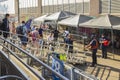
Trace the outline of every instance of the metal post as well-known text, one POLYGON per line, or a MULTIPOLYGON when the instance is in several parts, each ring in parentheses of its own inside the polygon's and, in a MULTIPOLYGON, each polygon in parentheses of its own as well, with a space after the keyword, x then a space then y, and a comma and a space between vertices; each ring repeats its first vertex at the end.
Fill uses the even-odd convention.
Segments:
POLYGON ((44 5, 43 6, 44 8, 44 12, 43 12, 45 15, 45 0, 44 1, 44 5))
POLYGON ((108 5, 109 3, 108 8, 108 14, 111 14, 111 0, 108 0, 108 5))
POLYGON ((83 15, 84 13, 84 0, 83 0, 82 11, 83 15))
POLYGON ((70 0, 68 0, 69 10, 70 13, 70 0))
POLYGON ((58 0, 57 1, 57 11, 59 11, 59 9, 58 0))
POLYGON ((18 21, 20 24, 20 11, 19 0, 17 0, 18 12, 18 21))
POLYGON ((64 12, 64 0, 62 0, 62 9, 64 12))
POLYGON ((54 0, 52 0, 53 5, 52 3, 53 7, 53 14, 54 12, 54 0))
POLYGON ((112 48, 113 58, 114 60, 114 36, 113 27, 111 25, 111 35, 112 35, 111 39, 112 43, 112 48))
POLYGON ((77 11, 76 4, 76 0, 75 1, 75 7, 74 5, 75 9, 75 14, 77 11))
POLYGON ((48 10, 49 8, 48 13, 50 13, 50 9, 49 0, 48 1, 48 10))

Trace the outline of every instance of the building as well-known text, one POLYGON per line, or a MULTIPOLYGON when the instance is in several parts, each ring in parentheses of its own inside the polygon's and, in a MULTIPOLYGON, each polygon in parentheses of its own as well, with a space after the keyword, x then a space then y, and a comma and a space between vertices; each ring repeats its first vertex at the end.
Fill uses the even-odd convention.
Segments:
POLYGON ((16 16, 20 15, 20 21, 30 19, 28 18, 32 18, 40 16, 42 12, 41 10, 43 9, 41 7, 43 6, 41 4, 43 3, 41 1, 43 0, 13 0, 15 1, 15 12, 16 16), (19 14, 18 11, 18 1, 19 1, 19 14))
MULTIPOLYGON (((120 1, 118 0, 19 0, 21 1, 19 5, 20 5, 20 14, 21 18, 24 19, 27 17, 29 18, 30 17, 37 17, 44 14, 49 14, 63 10, 64 11, 68 11, 80 14, 85 14, 93 16, 98 16, 103 14, 107 14, 120 15, 120 1), (32 5, 33 4, 35 4, 32 2, 36 2, 36 6, 28 6, 27 7, 28 3, 32 5), (22 3, 25 3, 21 5, 20 4, 22 3)), ((18 9, 17 2, 18 0, 15 0, 15 11, 17 16, 18 12, 17 14, 18 11, 18 9)))

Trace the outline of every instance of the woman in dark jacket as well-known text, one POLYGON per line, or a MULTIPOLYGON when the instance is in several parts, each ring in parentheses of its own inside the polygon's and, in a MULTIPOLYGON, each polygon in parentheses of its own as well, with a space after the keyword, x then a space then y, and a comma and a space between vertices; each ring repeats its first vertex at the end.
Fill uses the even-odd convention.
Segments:
POLYGON ((7 38, 9 34, 10 29, 9 28, 9 16, 11 15, 7 14, 6 13, 4 20, 3 18, 2 28, 3 26, 3 31, 5 31, 3 34, 4 38, 7 38), (7 33, 6 34, 6 32, 7 32, 7 33))

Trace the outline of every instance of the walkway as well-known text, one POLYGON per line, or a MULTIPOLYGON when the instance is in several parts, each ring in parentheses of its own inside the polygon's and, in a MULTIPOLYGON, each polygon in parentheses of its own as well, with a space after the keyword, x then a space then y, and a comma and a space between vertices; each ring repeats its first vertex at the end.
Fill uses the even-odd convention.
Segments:
POLYGON ((101 80, 120 80, 120 55, 114 54, 114 60, 113 58, 113 54, 108 52, 108 59, 105 59, 101 58, 101 52, 99 49, 97 56, 98 56, 97 61, 98 59, 98 64, 94 67, 90 67, 91 59, 92 61, 91 56, 91 52, 88 52, 87 54, 87 58, 86 62, 87 60, 87 65, 77 65, 77 64, 73 66, 77 66, 76 67, 81 69, 87 72, 88 73, 93 75, 97 77, 101 80))

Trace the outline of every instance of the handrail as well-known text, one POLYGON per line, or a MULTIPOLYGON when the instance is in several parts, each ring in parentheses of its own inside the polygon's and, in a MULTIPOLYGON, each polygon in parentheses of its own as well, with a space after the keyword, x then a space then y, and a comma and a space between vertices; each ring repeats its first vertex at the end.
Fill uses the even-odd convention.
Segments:
POLYGON ((98 79, 91 75, 89 75, 83 71, 75 67, 73 68, 74 72, 77 72, 75 73, 79 74, 84 77, 90 80, 98 80, 98 79))
POLYGON ((45 80, 42 76, 38 75, 33 69, 22 61, 19 57, 6 47, 4 45, 0 44, 1 45, 5 48, 14 56, 23 64, 30 70, 38 77, 43 80, 45 80))
POLYGON ((11 78, 15 78, 20 80, 24 80, 20 77, 15 75, 7 75, 3 76, 0 76, 0 80, 3 79, 11 78))
POLYGON ((62 79, 65 80, 70 80, 64 76, 60 74, 54 70, 49 66, 47 65, 37 58, 30 54, 26 51, 20 48, 14 44, 7 40, 1 37, 0 38, 1 39, 5 41, 18 49, 23 52, 28 56, 30 57, 40 64, 44 67, 51 71, 56 75, 62 79))
POLYGON ((18 70, 24 78, 25 80, 29 80, 29 76, 26 75, 19 67, 20 66, 18 66, 11 60, 9 60, 9 56, 6 56, 8 55, 4 53, 6 52, 0 51, 5 58, 18 70))

